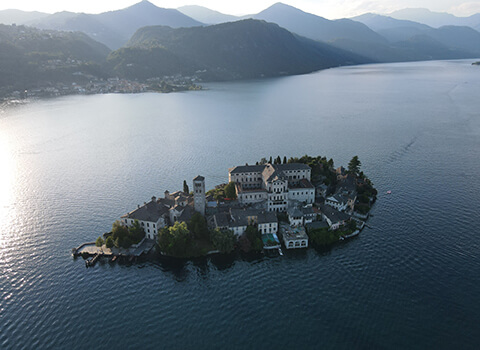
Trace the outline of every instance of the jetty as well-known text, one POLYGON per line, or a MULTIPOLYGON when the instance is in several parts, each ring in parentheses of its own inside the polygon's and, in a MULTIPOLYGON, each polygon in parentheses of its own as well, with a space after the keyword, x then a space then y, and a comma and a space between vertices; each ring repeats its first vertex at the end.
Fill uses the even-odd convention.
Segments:
POLYGON ((72 249, 72 254, 75 258, 79 256, 88 257, 85 261, 86 267, 93 267, 99 259, 105 257, 110 258, 111 263, 117 261, 122 258, 129 262, 132 262, 142 255, 146 255, 152 250, 156 243, 154 240, 145 238, 139 244, 133 245, 128 249, 112 247, 113 248, 108 248, 104 245, 100 247, 96 246, 94 242, 85 243, 77 247, 72 249))

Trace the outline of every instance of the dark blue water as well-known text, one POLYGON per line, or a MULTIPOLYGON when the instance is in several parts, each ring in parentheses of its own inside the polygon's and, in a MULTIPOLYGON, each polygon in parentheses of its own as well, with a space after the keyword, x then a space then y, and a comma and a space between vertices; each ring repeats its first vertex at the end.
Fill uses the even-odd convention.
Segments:
POLYGON ((219 348, 355 348, 374 349, 476 348, 480 342, 480 207, 480 70, 467 60, 362 66, 328 70, 309 75, 254 82, 211 84, 206 91, 173 94, 111 95, 61 98, 8 108, 0 113, 0 345, 1 349, 42 348, 175 348, 182 349, 219 348), (358 238, 324 251, 294 252, 278 258, 216 257, 185 262, 147 261, 129 266, 105 263, 86 270, 82 259, 73 260, 69 249, 108 230, 116 218, 154 195, 182 188, 182 182, 200 174, 207 178, 207 188, 227 180, 227 168, 271 156, 299 156, 305 154, 333 156, 337 166, 347 164, 352 155, 358 155, 366 172, 380 191, 369 225, 358 238))

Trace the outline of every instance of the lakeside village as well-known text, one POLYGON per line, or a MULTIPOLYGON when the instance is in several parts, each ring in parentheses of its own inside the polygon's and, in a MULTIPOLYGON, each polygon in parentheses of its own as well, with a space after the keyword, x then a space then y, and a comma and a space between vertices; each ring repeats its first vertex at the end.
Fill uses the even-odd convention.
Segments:
POLYGON ((75 72, 71 74, 79 79, 74 82, 47 82, 40 86, 26 90, 18 91, 4 92, 0 91, 0 101, 2 105, 19 104, 26 100, 40 98, 57 97, 69 95, 82 95, 105 94, 115 93, 126 94, 152 92, 165 93, 198 90, 203 90, 202 86, 198 85, 199 79, 195 76, 192 77, 179 75, 151 78, 142 82, 115 77, 102 79, 91 75, 80 72, 75 72))
POLYGON ((111 262, 120 258, 132 261, 156 248, 164 256, 187 258, 203 256, 213 253, 229 253, 237 249, 244 252, 276 252, 283 256, 282 249, 305 249, 311 244, 315 246, 326 246, 358 235, 365 225, 370 209, 376 199, 377 192, 370 181, 360 170, 361 163, 357 156, 353 157, 346 169, 342 167, 334 168, 333 160, 322 157, 303 156, 299 158, 262 160, 253 165, 236 166, 228 170, 229 183, 220 185, 209 191, 205 192, 205 178, 199 175, 193 179, 193 191, 189 191, 188 183, 184 181, 183 190, 171 193, 167 190, 162 198, 154 197, 123 216, 113 224, 112 231, 99 237, 96 242, 86 243, 72 250, 73 255, 85 257, 87 266, 92 266, 100 257, 109 257, 111 262))

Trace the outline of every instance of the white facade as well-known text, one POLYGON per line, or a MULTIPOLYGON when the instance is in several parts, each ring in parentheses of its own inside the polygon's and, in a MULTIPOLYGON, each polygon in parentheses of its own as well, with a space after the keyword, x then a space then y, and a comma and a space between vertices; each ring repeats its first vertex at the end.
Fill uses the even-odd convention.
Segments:
POLYGON ((194 209, 202 215, 204 216, 205 214, 206 201, 205 190, 205 178, 199 175, 193 179, 194 204, 194 209))
MULTIPOLYGON (((158 221, 154 222, 155 221, 150 221, 138 220, 140 225, 144 230, 145 232, 146 238, 152 239, 156 239, 159 231, 162 228, 166 226, 165 221, 163 217, 161 217, 158 221)), ((135 219, 131 219, 122 217, 121 220, 124 225, 129 227, 133 226, 135 219)))
POLYGON ((272 233, 277 233, 278 231, 278 222, 270 222, 268 223, 264 223, 258 224, 258 229, 261 234, 272 233))
POLYGON ((344 200, 343 197, 337 196, 339 195, 333 195, 335 196, 331 196, 325 199, 325 204, 330 206, 340 211, 344 211, 347 207, 348 203, 348 200, 344 200))
POLYGON ((291 200, 295 200, 300 202, 304 202, 308 204, 313 204, 315 201, 315 188, 290 188, 288 194, 288 199, 291 200))
POLYGON ((308 203, 313 203, 315 199, 315 188, 310 184, 311 172, 310 167, 304 164, 293 164, 278 164, 274 165, 270 164, 249 166, 240 166, 229 169, 229 181, 236 183, 237 197, 240 203, 245 204, 252 204, 266 201, 266 210, 274 212, 283 212, 287 210, 289 200, 295 200, 308 203), (289 191, 293 191, 292 195, 289 191))

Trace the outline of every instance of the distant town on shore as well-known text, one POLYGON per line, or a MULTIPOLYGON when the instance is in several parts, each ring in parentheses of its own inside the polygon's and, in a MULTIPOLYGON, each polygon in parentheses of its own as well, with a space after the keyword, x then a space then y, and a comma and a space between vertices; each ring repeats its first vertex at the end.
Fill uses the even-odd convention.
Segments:
POLYGON ((360 169, 361 163, 357 156, 353 156, 346 169, 342 166, 335 168, 333 158, 304 156, 300 158, 263 158, 254 165, 245 164, 228 169, 228 183, 218 185, 206 192, 204 177, 199 175, 193 179, 191 191, 185 180, 181 191, 170 192, 166 190, 161 198, 154 196, 148 201, 120 217, 112 226, 112 231, 100 236, 95 243, 87 243, 73 249, 74 256, 94 257, 87 261, 87 266, 100 257, 110 257, 112 261, 120 257, 133 260, 156 248, 161 255, 182 258, 190 258, 216 253, 230 253, 235 250, 246 252, 265 252, 283 255, 282 249, 305 249, 310 246, 326 246, 358 235, 364 226, 378 194, 372 183, 360 169))

